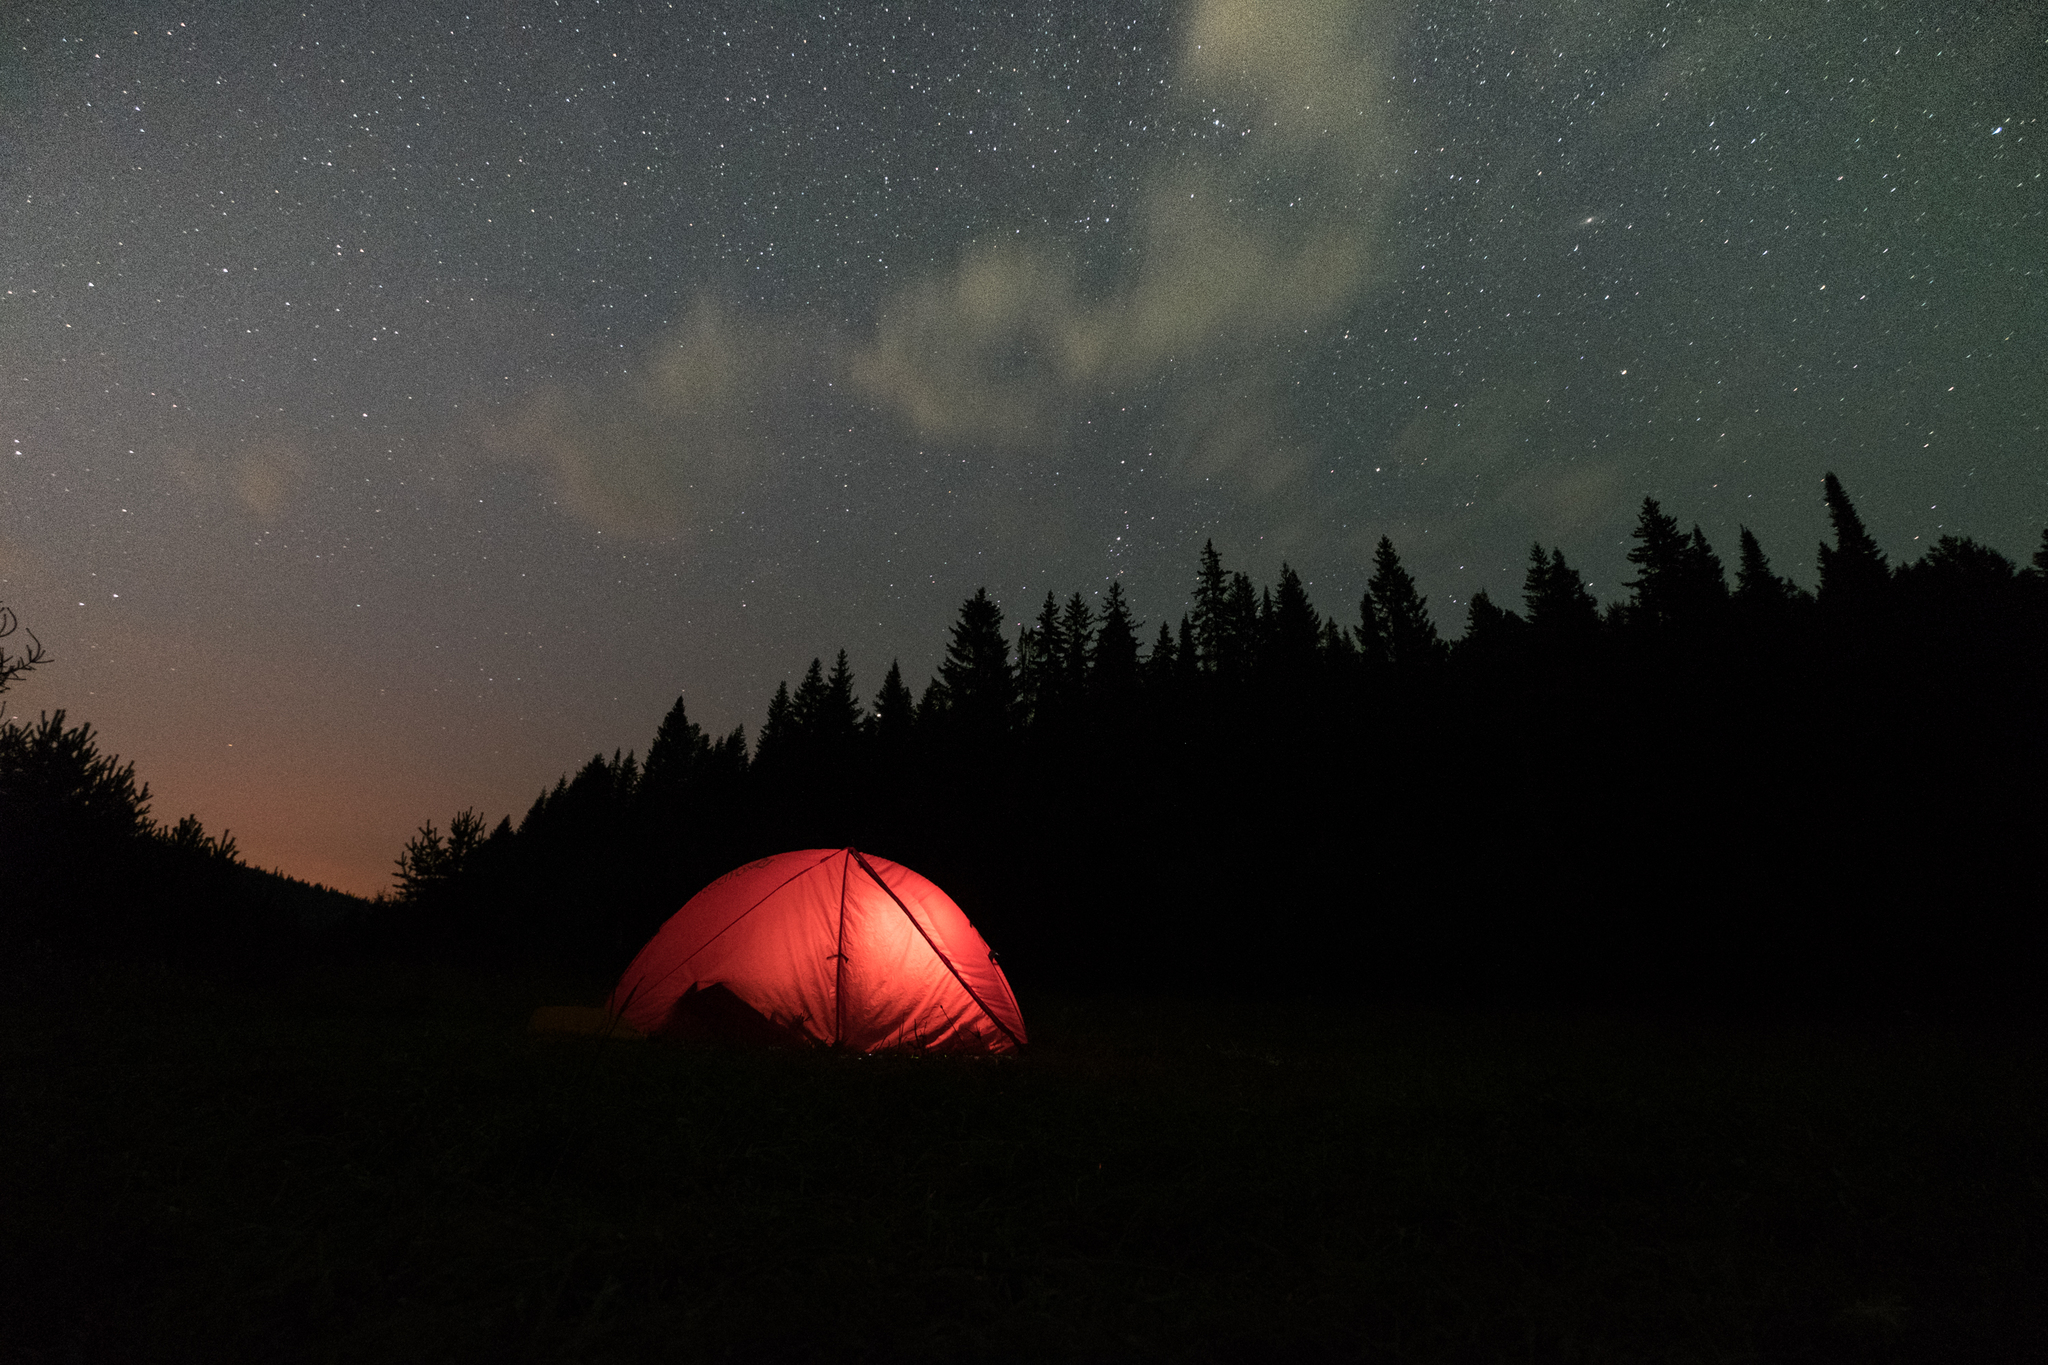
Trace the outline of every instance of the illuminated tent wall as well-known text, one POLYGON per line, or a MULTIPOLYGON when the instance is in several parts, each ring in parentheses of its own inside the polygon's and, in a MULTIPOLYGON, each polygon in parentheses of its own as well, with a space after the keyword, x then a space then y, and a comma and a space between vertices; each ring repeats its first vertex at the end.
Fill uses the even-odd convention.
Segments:
POLYGON ((813 849, 776 855, 730 872, 690 899, 653 937, 627 968, 608 1007, 641 1033, 671 1036, 714 1036, 814 1042, 865 1051, 892 1049, 1002 1053, 1021 1047, 1027 1039, 1017 1003, 992 953, 959 907, 934 884, 906 867, 850 849, 813 849))

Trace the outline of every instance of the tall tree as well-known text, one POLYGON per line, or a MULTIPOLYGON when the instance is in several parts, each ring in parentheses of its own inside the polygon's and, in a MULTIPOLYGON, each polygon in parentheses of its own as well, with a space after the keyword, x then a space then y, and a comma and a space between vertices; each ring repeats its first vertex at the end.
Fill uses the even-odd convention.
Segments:
POLYGON ((820 703, 818 725, 821 736, 829 747, 841 752, 854 743, 860 733, 863 713, 856 697, 847 653, 842 647, 837 653, 834 665, 826 680, 824 695, 820 703))
POLYGON ((710 755, 711 742, 698 725, 689 719, 683 697, 679 696, 659 725, 642 768, 640 786, 642 801, 662 805, 672 803, 707 763, 710 755))
POLYGON ((1858 610, 1882 599, 1890 579, 1885 557, 1865 527, 1837 477, 1831 471, 1824 476, 1824 496, 1837 544, 1831 547, 1823 542, 1819 547, 1817 599, 1822 606, 1858 610))
POLYGON ((1413 579, 1404 568, 1389 537, 1382 536, 1375 553, 1375 570, 1367 589, 1376 617, 1384 623, 1387 658, 1394 669, 1412 672, 1441 662, 1446 652, 1434 624, 1413 579))
POLYGON ((915 724, 915 702, 903 680, 899 662, 893 659, 873 703, 873 724, 877 742, 884 751, 898 751, 907 742, 915 724))
POLYGON ((1017 689, 1000 608, 982 587, 964 603, 953 627, 940 671, 948 715, 953 722, 983 733, 1006 732, 1013 725, 1017 704, 1017 689))
POLYGON ((827 690, 821 659, 814 657, 791 699, 792 733, 807 756, 815 751, 822 738, 827 690))
POLYGON ((1323 623, 1309 600, 1299 575, 1283 560, 1277 594, 1273 598, 1270 633, 1271 657, 1276 667, 1285 674, 1300 675, 1313 667, 1321 652, 1323 623))
POLYGON ((1600 624, 1599 607, 1577 570, 1568 565, 1560 549, 1554 547, 1547 554, 1539 543, 1531 545, 1531 562, 1522 592, 1529 626, 1543 638, 1558 640, 1587 637, 1597 632, 1600 624))
POLYGON ((1087 693, 1096 627, 1094 617, 1081 592, 1077 591, 1070 596, 1061 615, 1062 655, 1060 663, 1060 689, 1062 697, 1076 702, 1087 693))
POLYGON ((1043 718, 1055 711, 1061 690, 1061 670, 1066 651, 1058 602, 1049 590, 1035 624, 1020 632, 1018 668, 1023 703, 1034 718, 1043 718))
POLYGON ((1192 616, 1195 657, 1183 657, 1183 665, 1197 664, 1203 672, 1212 672, 1217 669, 1225 651, 1225 640, 1229 632, 1229 602, 1231 582, 1211 541, 1205 541, 1196 583, 1192 616))
POLYGON ((1681 608, 1687 621, 1696 625, 1710 625, 1723 617, 1730 596, 1723 565, 1718 555, 1711 547, 1699 526, 1695 524, 1688 538, 1683 558, 1683 570, 1681 608))
POLYGON ((797 741, 791 695, 786 681, 780 681, 768 707, 767 714, 757 739, 753 762, 768 770, 785 761, 790 749, 797 741))
POLYGON ((1098 696, 1117 697, 1128 695, 1139 683, 1140 671, 1138 631, 1143 627, 1133 617, 1119 581, 1112 578, 1105 593, 1098 620, 1093 655, 1091 684, 1098 696))
POLYGON ((1231 575, 1217 671, 1234 680, 1241 680, 1248 675, 1254 661, 1259 633, 1258 596, 1249 575, 1240 571, 1231 575))
POLYGON ((1162 620, 1158 635, 1143 665, 1143 681, 1148 690, 1163 691, 1176 680, 1179 669, 1178 657, 1173 635, 1167 623, 1162 620))
POLYGON ((1631 624, 1658 630, 1670 627, 1683 619, 1687 590, 1687 540, 1672 517, 1663 512, 1656 499, 1645 496, 1631 537, 1638 543, 1626 553, 1628 561, 1638 569, 1637 577, 1623 583, 1631 592, 1628 615, 1631 624))
POLYGON ((1801 592, 1791 581, 1774 572, 1757 538, 1748 527, 1740 526, 1740 548, 1736 587, 1732 599, 1740 611, 1753 619, 1772 619, 1780 615, 1801 597, 1801 592))

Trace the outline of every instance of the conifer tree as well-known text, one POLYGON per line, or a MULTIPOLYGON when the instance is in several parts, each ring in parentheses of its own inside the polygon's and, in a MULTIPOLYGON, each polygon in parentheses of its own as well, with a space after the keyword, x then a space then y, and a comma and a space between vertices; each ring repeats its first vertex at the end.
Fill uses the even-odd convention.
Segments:
POLYGON ((893 659, 873 703, 873 725, 878 744, 886 751, 898 750, 907 742, 915 723, 915 702, 903 680, 899 662, 893 659))
POLYGON ((1546 554, 1539 542, 1531 546, 1531 564, 1526 577, 1523 595, 1529 626, 1543 637, 1553 639, 1581 638, 1596 633, 1601 620, 1597 603, 1578 572, 1569 566, 1558 547, 1546 554))
POLYGON ((1885 557, 1868 532, 1836 476, 1831 471, 1824 476, 1824 495, 1837 543, 1833 548, 1823 543, 1819 547, 1817 598, 1823 608, 1838 607, 1856 610, 1871 605, 1883 596, 1890 579, 1885 557))
POLYGON ((1300 674, 1312 667, 1320 654, 1323 640, 1323 623, 1309 600, 1299 575, 1283 560, 1277 595, 1272 599, 1270 635, 1271 656, 1278 668, 1287 673, 1300 674))
POLYGON ((1183 651, 1183 666, 1195 666, 1204 672, 1216 672, 1225 650, 1224 642, 1229 630, 1228 619, 1231 582, 1211 541, 1205 541, 1195 591, 1192 618, 1195 653, 1190 655, 1183 651))
POLYGON ((814 657, 791 699, 790 715, 792 736, 797 740, 797 746, 808 755, 815 750, 822 737, 827 689, 821 659, 814 657))
POLYGON ((790 692, 786 680, 779 682, 768 708, 767 714, 757 740, 753 763, 771 768, 783 762, 795 738, 795 720, 790 692))
POLYGON ((679 696, 658 727, 642 769, 640 784, 641 801, 660 805, 672 803, 689 784, 708 759, 712 744, 698 725, 689 720, 683 698, 679 696))
POLYGON ((1195 634, 1190 618, 1184 614, 1178 626, 1177 660, 1177 676, 1184 681, 1189 681, 1199 674, 1202 666, 1195 634))
POLYGON ((1250 671, 1255 656, 1259 634, 1258 596, 1249 575, 1240 571, 1232 573, 1218 660, 1218 672, 1234 680, 1242 680, 1250 671))
POLYGON ((1361 597, 1359 605, 1359 623, 1354 629, 1354 651, 1369 674, 1377 673, 1389 663, 1388 628, 1380 609, 1369 587, 1361 597))
POLYGON ((1053 593, 1048 591, 1034 626, 1025 628, 1020 634, 1018 669, 1024 703, 1034 718, 1042 718, 1055 710, 1060 692, 1061 669, 1066 651, 1058 603, 1053 593))
POLYGON ((1469 601, 1465 634, 1459 642, 1461 654, 1489 655, 1510 646, 1510 642, 1528 625, 1521 616, 1494 603, 1486 589, 1480 588, 1469 601))
POLYGON ((1093 646, 1096 627, 1094 617, 1081 592, 1076 591, 1069 598, 1061 615, 1062 654, 1059 667, 1061 696, 1072 704, 1086 694, 1091 670, 1093 646))
POLYGON ((855 695, 853 679, 846 650, 842 647, 837 653, 834 666, 826 679, 817 722, 818 733, 827 752, 842 758, 857 741, 861 733, 863 713, 855 695))
POLYGON ((1162 620, 1159 632, 1143 665, 1142 675, 1146 689, 1163 692, 1175 682, 1179 671, 1178 655, 1173 635, 1167 623, 1162 620))
POLYGON ((1008 642, 1004 637, 1000 607, 981 588, 963 604, 940 669, 948 717, 954 722, 983 733, 1007 732, 1012 725, 1017 705, 1017 691, 1008 642))
POLYGON ((1367 588, 1376 618, 1384 623, 1387 660, 1393 668, 1410 672, 1440 663, 1445 651, 1426 606, 1412 578, 1400 562, 1390 538, 1382 536, 1375 553, 1375 571, 1367 588))
POLYGON ((928 732, 943 721, 949 708, 947 693, 944 684, 938 677, 929 678, 926 688, 920 697, 916 710, 916 722, 918 730, 928 732))
POLYGON ((1740 553, 1733 601, 1743 613, 1757 619, 1770 619, 1782 613, 1802 596, 1801 591, 1789 580, 1774 573, 1756 536, 1745 526, 1740 526, 1740 553))
POLYGON ((1718 554, 1712 549, 1699 526, 1695 524, 1687 542, 1683 558, 1684 569, 1682 607, 1686 619, 1694 624, 1709 625, 1722 618, 1730 596, 1724 568, 1718 554))
POLYGON ((1138 686, 1140 675, 1138 632, 1143 624, 1133 619, 1119 580, 1112 579, 1105 593, 1098 620, 1093 655, 1091 685, 1098 695, 1116 697, 1127 695, 1138 686))
POLYGON ((1632 624, 1653 629, 1668 628, 1683 618, 1688 579, 1687 540, 1672 517, 1664 513, 1655 499, 1645 496, 1632 537, 1638 544, 1627 553, 1627 560, 1638 568, 1638 576, 1623 585, 1631 591, 1628 618, 1632 624))

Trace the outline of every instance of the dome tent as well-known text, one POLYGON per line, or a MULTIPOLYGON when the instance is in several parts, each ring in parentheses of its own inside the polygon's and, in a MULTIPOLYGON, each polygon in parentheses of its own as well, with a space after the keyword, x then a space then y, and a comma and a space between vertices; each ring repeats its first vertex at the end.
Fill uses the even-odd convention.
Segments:
POLYGON ((607 1007, 627 1025, 645 1034, 793 1040, 870 1051, 890 1049, 992 1053, 1012 1052, 1027 1041, 1021 1013, 992 952, 957 905, 929 880, 898 864, 851 849, 790 851, 749 864, 725 875, 692 897, 649 941, 624 972, 607 1007))

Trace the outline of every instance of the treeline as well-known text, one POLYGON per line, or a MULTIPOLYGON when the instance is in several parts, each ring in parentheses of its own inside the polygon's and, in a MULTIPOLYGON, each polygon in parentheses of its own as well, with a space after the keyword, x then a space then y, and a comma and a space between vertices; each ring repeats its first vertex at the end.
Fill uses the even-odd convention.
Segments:
MULTIPOLYGON (((34 722, 0 724, 0 953, 15 962, 34 954, 182 961, 207 966, 264 964, 305 952, 322 927, 338 925, 367 910, 360 898, 246 865, 231 834, 210 835, 194 815, 169 822, 153 818, 151 789, 137 779, 134 765, 104 753, 90 724, 70 725, 61 709, 34 722)), ((0 685, 29 668, 7 670, 8 663, 43 663, 40 646, 11 660, 0 653, 0 685)), ((12 622, 0 607, 0 627, 12 622)))
POLYGON ((444 831, 428 823, 402 852, 395 896, 364 929, 384 950, 617 969, 680 902, 730 867, 783 848, 855 844, 918 867, 959 899, 1027 987, 1358 992, 1429 1000, 1697 1004, 1743 1009, 2032 1000, 2043 945, 2037 847, 2047 810, 2048 533, 2026 569, 1968 538, 1948 537, 1894 569, 1831 474, 1824 483, 1832 531, 1811 593, 1778 574, 1745 528, 1732 575, 1707 539, 1644 499, 1625 598, 1602 607, 1558 549, 1533 545, 1517 611, 1476 593, 1458 638, 1446 640, 1392 544, 1383 539, 1356 612, 1324 617, 1289 567, 1266 589, 1204 547, 1188 614, 1152 629, 1113 582, 1099 602, 1050 596, 1014 640, 985 590, 963 603, 938 673, 915 695, 895 664, 864 707, 843 653, 777 689, 751 752, 743 731, 708 736, 676 702, 645 753, 600 755, 541 795, 517 825, 459 812, 444 831))

